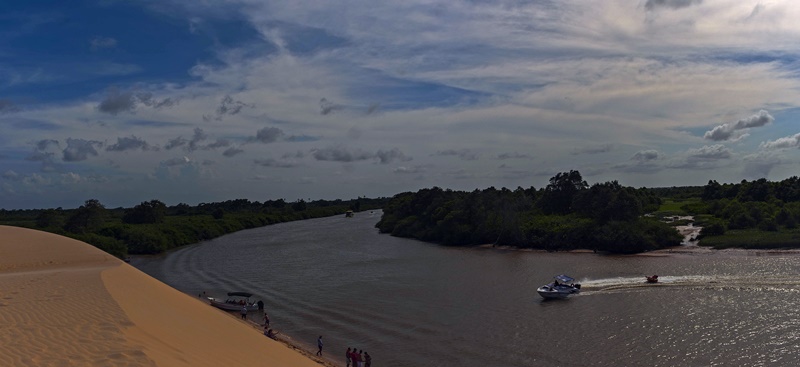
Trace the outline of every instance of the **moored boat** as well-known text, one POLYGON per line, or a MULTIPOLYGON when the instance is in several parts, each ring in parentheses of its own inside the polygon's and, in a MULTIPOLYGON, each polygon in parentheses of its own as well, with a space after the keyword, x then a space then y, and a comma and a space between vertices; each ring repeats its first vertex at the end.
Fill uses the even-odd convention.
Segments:
POLYGON ((544 298, 547 299, 566 298, 571 295, 580 293, 581 285, 577 283, 574 283, 574 279, 564 274, 555 276, 553 282, 542 286, 537 289, 537 293, 544 298))
POLYGON ((646 282, 649 283, 657 283, 658 281, 658 275, 653 275, 651 276, 646 276, 646 282))
POLYGON ((227 311, 241 311, 243 307, 246 307, 248 312, 255 311, 263 308, 263 302, 260 301, 256 302, 250 300, 252 293, 242 292, 227 292, 228 297, 225 301, 212 297, 207 297, 211 305, 227 311))

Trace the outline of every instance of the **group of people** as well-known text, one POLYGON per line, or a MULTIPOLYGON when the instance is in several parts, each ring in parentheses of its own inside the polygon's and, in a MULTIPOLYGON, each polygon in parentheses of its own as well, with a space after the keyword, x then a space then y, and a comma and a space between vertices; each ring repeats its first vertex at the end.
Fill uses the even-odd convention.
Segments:
POLYGON ((368 352, 364 352, 355 348, 348 348, 346 352, 346 367, 371 367, 371 357, 368 352))
MULTIPOLYGON (((364 352, 355 348, 348 348, 345 355, 347 367, 371 367, 371 357, 368 352, 364 352)), ((264 335, 272 339, 276 339, 278 332, 277 332, 270 328, 270 319, 268 313, 265 312, 263 324, 264 330, 264 335)), ((317 340, 318 350, 316 354, 318 356, 322 356, 323 345, 322 336, 320 335, 317 340)), ((241 318, 246 320, 248 312, 246 305, 240 310, 241 318)), ((204 292, 199 296, 204 296, 206 292, 204 292)))
POLYGON ((278 332, 277 332, 270 328, 270 320, 268 315, 265 311, 264 316, 264 320, 263 324, 264 330, 264 335, 272 339, 276 339, 278 332))

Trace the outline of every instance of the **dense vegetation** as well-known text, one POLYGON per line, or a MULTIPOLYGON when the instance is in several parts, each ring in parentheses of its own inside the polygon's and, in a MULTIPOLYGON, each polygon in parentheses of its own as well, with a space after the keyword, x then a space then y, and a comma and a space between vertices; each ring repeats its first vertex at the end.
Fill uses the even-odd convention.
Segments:
POLYGON ((383 233, 453 246, 465 246, 485 244, 549 250, 587 249, 617 253, 634 253, 679 245, 681 238, 674 228, 658 219, 675 215, 694 215, 695 224, 703 227, 700 244, 717 248, 795 248, 800 246, 800 178, 793 177, 775 183, 763 179, 723 185, 711 180, 704 186, 657 188, 627 188, 614 181, 588 185, 576 170, 555 175, 544 189, 488 189, 469 192, 446 190, 437 187, 398 194, 391 198, 296 202, 288 203, 283 200, 272 200, 261 203, 243 199, 192 206, 185 204, 167 206, 158 200, 145 201, 131 208, 106 209, 98 200, 90 199, 77 209, 0 210, 0 224, 40 229, 78 239, 122 258, 130 254, 154 254, 241 230, 282 222, 343 214, 348 210, 360 211, 383 208, 383 216, 376 226, 383 233))
POLYGON ((383 233, 454 246, 489 244, 550 250, 588 249, 618 253, 634 253, 678 245, 682 239, 674 228, 654 218, 643 215, 657 210, 663 201, 654 190, 625 187, 615 181, 588 185, 577 170, 555 175, 546 187, 540 190, 519 188, 515 190, 491 188, 469 192, 446 190, 437 187, 395 195, 384 208, 383 218, 375 225, 383 233))
POLYGON ((787 248, 800 246, 800 230, 797 225, 800 220, 800 178, 795 176, 778 182, 772 182, 762 179, 751 181, 744 180, 737 184, 720 184, 712 179, 703 188, 699 201, 684 205, 683 209, 689 212, 705 215, 706 219, 701 234, 701 245, 712 246, 716 248, 738 247, 743 248, 787 248))
POLYGON ((377 199, 359 198, 347 201, 338 200, 298 201, 291 203, 280 200, 273 200, 260 203, 243 199, 214 203, 202 203, 196 206, 181 204, 169 207, 158 200, 143 202, 131 208, 106 209, 98 200, 92 199, 77 209, 0 210, 0 224, 34 228, 74 238, 91 244, 111 254, 122 258, 130 254, 156 254, 181 246, 199 242, 237 231, 282 222, 343 214, 348 210, 358 211, 382 208, 388 199, 383 198, 377 199))

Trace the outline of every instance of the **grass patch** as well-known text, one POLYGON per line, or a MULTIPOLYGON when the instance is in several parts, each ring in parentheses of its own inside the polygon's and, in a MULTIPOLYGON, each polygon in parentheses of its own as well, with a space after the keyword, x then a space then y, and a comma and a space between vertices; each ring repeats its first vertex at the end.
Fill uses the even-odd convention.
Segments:
POLYGON ((708 225, 709 224, 719 221, 720 220, 716 218, 712 215, 708 214, 699 214, 694 216, 694 224, 695 226, 704 227, 708 225))
POLYGON ((728 230, 724 235, 704 237, 699 241, 699 246, 704 246, 711 247, 715 249, 737 248, 748 249, 768 249, 791 248, 796 248, 800 247, 800 231, 796 230, 774 232, 762 231, 754 229, 747 229, 743 230, 728 230))
POLYGON ((689 198, 681 199, 675 198, 663 199, 661 206, 659 208, 658 212, 664 212, 675 213, 672 215, 689 215, 693 213, 687 213, 683 206, 687 205, 691 206, 696 204, 701 203, 701 198, 693 197, 689 198))

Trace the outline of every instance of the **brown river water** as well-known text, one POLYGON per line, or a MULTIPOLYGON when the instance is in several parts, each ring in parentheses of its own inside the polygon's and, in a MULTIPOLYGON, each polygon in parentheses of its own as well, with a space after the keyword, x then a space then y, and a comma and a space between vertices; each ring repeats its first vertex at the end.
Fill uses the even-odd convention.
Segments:
POLYGON ((311 349, 318 335, 324 335, 326 356, 344 365, 344 352, 349 346, 364 350, 373 357, 373 366, 505 366, 800 366, 800 256, 797 252, 735 251, 711 251, 692 246, 635 256, 613 256, 590 253, 553 253, 485 248, 451 248, 380 234, 374 226, 382 212, 359 212, 352 219, 341 216, 292 222, 243 231, 180 249, 163 256, 133 259, 133 265, 179 290, 195 295, 201 292, 224 297, 227 291, 249 291, 265 303, 274 328, 311 349), (565 300, 543 301, 535 289, 563 272, 582 284, 582 293, 565 300), (644 275, 659 274, 659 284, 644 284, 644 275))

